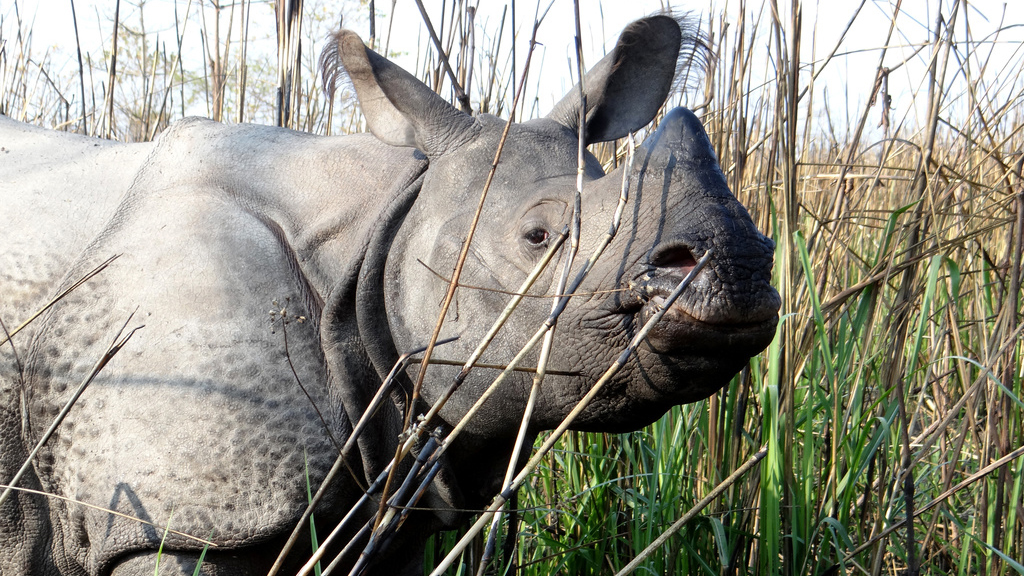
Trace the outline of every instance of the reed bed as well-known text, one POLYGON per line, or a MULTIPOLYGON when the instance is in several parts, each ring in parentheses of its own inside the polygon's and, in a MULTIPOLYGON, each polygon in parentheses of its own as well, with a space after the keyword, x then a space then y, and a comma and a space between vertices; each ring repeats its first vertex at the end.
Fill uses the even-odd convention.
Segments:
MULTIPOLYGON (((847 28, 854 31, 872 9, 889 15, 878 36, 842 35, 821 55, 810 49, 819 22, 806 20, 800 2, 739 1, 700 16, 713 55, 698 91, 673 98, 699 110, 733 190, 776 244, 775 282, 784 302, 776 341, 721 392, 702 402, 675 408, 655 424, 633 434, 568 434, 519 493, 515 552, 502 558, 496 574, 615 574, 751 456, 766 452, 756 468, 731 483, 636 569, 643 574, 1024 574, 1024 400, 1019 297, 1024 226, 1024 93, 1021 25, 954 0, 928 2, 927 20, 903 12, 899 4, 861 5, 847 28), (869 53, 878 64, 845 86, 826 83, 848 55, 869 53), (995 31, 977 38, 973 33, 984 16, 995 31)), ((41 125, 130 141, 146 140, 196 106, 224 121, 263 121, 318 133, 359 131, 362 122, 351 105, 327 99, 316 80, 315 55, 334 19, 321 3, 279 2, 277 52, 259 51, 258 12, 266 6, 178 0, 172 34, 146 33, 144 2, 120 11, 117 48, 109 29, 102 47, 84 47, 72 70, 54 71, 54 54, 36 47, 18 1, 0 15, 0 112, 41 125), (192 26, 200 28, 202 58, 195 60, 192 26)), ((447 96, 443 59, 451 62, 474 110, 506 114, 521 65, 509 48, 529 36, 530 23, 475 19, 470 2, 453 0, 431 16, 438 40, 423 35, 415 73, 447 96)), ((387 53, 391 21, 380 2, 375 13, 354 6, 344 21, 387 53)), ((450 548, 457 536, 438 535, 427 552, 430 567, 450 548)), ((480 547, 469 548, 451 574, 476 570, 480 547)), ((538 94, 522 111, 524 119, 543 111, 538 94)), ((613 145, 598 150, 611 166, 620 160, 613 145)))

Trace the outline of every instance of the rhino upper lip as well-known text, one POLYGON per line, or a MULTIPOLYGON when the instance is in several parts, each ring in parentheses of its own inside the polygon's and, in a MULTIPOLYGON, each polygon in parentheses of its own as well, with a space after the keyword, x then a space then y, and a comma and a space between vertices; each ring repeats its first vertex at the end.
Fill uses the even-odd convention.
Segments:
MULTIPOLYGON (((655 313, 656 306, 661 306, 682 280, 697 266, 702 251, 685 241, 675 240, 662 242, 649 253, 646 264, 628 283, 627 289, 620 296, 613 298, 606 309, 613 314, 637 316, 637 321, 641 323, 655 313)), ((777 314, 764 315, 756 314, 751 319, 711 317, 692 308, 696 299, 686 296, 689 291, 699 290, 700 281, 711 270, 702 269, 660 322, 679 327, 687 326, 686 331, 727 334, 742 337, 743 333, 753 336, 774 330, 777 320, 777 314)), ((656 328, 655 332, 665 332, 656 328)))
MULTIPOLYGON (((673 319, 663 318, 662 322, 668 321, 677 323, 684 322, 737 333, 744 332, 757 332, 769 328, 774 329, 778 317, 773 317, 766 320, 759 320, 744 322, 708 322, 697 317, 677 301, 671 306, 671 311, 677 316, 673 319)), ((652 296, 640 309, 650 307, 653 316, 653 307, 663 305, 669 293, 663 293, 652 296)))
MULTIPOLYGON (((612 312, 616 314, 629 315, 637 315, 647 309, 652 316, 656 307, 661 306, 685 275, 669 274, 658 274, 655 266, 631 282, 626 296, 613 306, 612 312)), ((661 322, 685 323, 733 332, 741 332, 750 331, 757 332, 774 327, 777 321, 777 316, 767 319, 761 319, 745 322, 711 322, 700 318, 683 303, 683 297, 674 302, 671 308, 674 318, 664 317, 661 322)))

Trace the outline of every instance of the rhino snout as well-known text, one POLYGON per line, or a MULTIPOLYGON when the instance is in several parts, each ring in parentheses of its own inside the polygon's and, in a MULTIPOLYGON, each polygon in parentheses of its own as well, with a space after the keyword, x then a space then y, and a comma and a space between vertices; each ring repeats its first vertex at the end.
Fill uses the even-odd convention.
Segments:
MULTIPOLYGON (((770 284, 772 260, 772 242, 760 234, 744 247, 713 248, 708 265, 703 267, 648 338, 661 350, 697 346, 702 343, 711 345, 720 340, 737 343, 748 341, 752 347, 767 345, 774 333, 780 302, 779 295, 770 284)), ((709 251, 680 240, 671 240, 658 245, 651 251, 646 272, 630 285, 636 299, 642 303, 642 320, 650 317, 674 289, 695 267, 699 259, 709 251)))

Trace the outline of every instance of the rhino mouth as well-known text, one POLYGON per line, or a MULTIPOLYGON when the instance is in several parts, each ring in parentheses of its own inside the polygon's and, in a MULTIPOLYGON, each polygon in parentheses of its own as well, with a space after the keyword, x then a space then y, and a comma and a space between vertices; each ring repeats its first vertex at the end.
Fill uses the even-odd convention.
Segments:
MULTIPOLYGON (((768 318, 745 321, 711 322, 699 319, 687 307, 687 303, 677 300, 666 312, 660 321, 653 326, 646 339, 651 348, 658 353, 669 354, 690 352, 734 355, 739 354, 754 355, 765 349, 774 337, 778 318, 775 314, 768 318)), ((646 323, 664 304, 669 294, 665 293, 653 296, 636 312, 638 324, 646 323)))
MULTIPOLYGON (((746 282, 741 286, 724 287, 709 265, 698 272, 695 278, 647 335, 646 341, 654 351, 661 354, 756 354, 768 346, 774 337, 778 318, 779 301, 777 292, 766 283, 746 282)), ((627 298, 617 303, 615 313, 633 316, 636 327, 643 326, 664 305, 672 291, 698 264, 690 247, 680 243, 673 243, 652 252, 648 269, 630 283, 627 298)))

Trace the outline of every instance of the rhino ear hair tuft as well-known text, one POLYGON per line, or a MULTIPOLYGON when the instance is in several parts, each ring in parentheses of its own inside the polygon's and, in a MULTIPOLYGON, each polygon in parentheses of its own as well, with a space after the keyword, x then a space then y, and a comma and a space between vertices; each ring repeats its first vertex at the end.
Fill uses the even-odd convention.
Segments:
POLYGON ((667 12, 666 15, 674 18, 679 25, 682 36, 680 49, 673 82, 670 94, 677 94, 684 91, 698 89, 714 57, 709 44, 709 40, 702 27, 703 19, 694 16, 692 12, 677 14, 667 12))
POLYGON ((345 100, 355 99, 355 91, 350 77, 345 69, 341 55, 341 45, 345 31, 339 30, 331 35, 319 58, 318 65, 324 90, 328 100, 332 100, 339 91, 345 96, 345 100))
POLYGON ((455 148, 475 137, 479 130, 476 120, 455 108, 414 76, 366 46, 356 32, 343 30, 335 34, 320 60, 321 70, 328 94, 338 89, 336 85, 342 78, 349 83, 362 111, 370 132, 382 142, 395 146, 416 147, 429 156, 439 155, 455 148))

